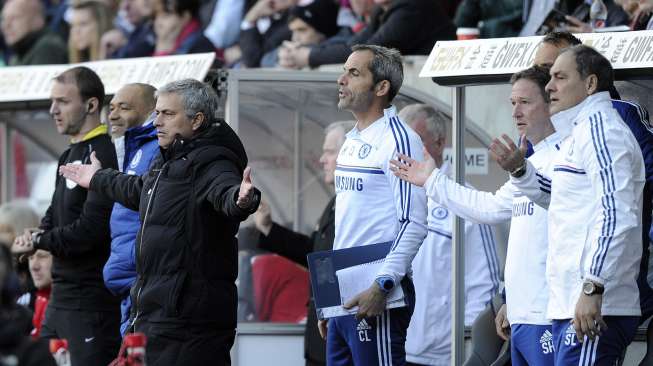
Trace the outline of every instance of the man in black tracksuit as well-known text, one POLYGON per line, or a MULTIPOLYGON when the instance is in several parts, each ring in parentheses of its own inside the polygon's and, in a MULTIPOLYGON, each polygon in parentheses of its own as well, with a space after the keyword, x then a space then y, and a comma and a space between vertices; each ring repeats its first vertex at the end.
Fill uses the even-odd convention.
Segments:
POLYGON ((125 175, 113 169, 100 170, 100 162, 93 158, 91 165, 69 165, 59 171, 65 176, 134 210, 139 210, 142 226, 136 241, 136 257, 137 279, 132 291, 132 329, 148 336, 147 365, 230 365, 229 352, 235 337, 237 300, 236 278, 237 274, 237 241, 235 237, 240 223, 258 208, 260 193, 251 183, 245 150, 237 135, 225 122, 214 117, 218 107, 217 97, 210 87, 192 79, 168 83, 158 91, 155 124, 161 151, 148 172, 141 176, 125 175))
MULTIPOLYGON (((102 276, 102 268, 109 255, 110 247, 109 218, 114 202, 61 177, 57 177, 55 189, 50 206, 42 220, 39 230, 26 233, 16 239, 12 249, 14 253, 26 253, 41 249, 51 252, 53 256, 52 278, 52 293, 41 331, 41 338, 64 338, 68 340, 72 363, 76 365, 106 365, 115 357, 120 345, 119 323, 120 319, 119 299, 113 296, 105 287, 102 276)), ((115 149, 107 132, 107 126, 100 123, 100 111, 104 97, 104 87, 98 76, 90 68, 78 67, 68 70, 55 78, 52 86, 50 111, 58 132, 71 137, 71 144, 59 159, 59 166, 71 163, 79 164, 88 162, 93 151, 104 166, 117 168, 115 149)))

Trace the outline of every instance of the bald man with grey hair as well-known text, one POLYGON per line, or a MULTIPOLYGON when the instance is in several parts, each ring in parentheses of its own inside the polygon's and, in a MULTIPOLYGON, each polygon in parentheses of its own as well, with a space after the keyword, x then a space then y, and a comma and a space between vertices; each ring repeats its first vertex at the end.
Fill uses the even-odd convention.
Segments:
MULTIPOLYGON (((292 231, 272 221, 270 207, 262 201, 259 209, 255 214, 255 223, 258 230, 262 233, 259 243, 260 247, 283 256, 297 263, 307 267, 307 254, 316 251, 331 250, 333 245, 335 231, 335 218, 334 214, 335 198, 331 190, 332 197, 322 213, 315 230, 310 236, 292 231)), ((325 137, 323 145, 323 152, 319 160, 323 168, 323 178, 329 189, 333 189, 337 155, 345 140, 345 134, 354 128, 356 121, 338 121, 330 124, 325 128, 325 137)), ((308 305, 306 327, 304 340, 305 348, 304 356, 308 366, 321 366, 326 365, 326 344, 320 335, 317 326, 315 304, 311 300, 308 305)))
MULTIPOLYGON (((428 234, 412 263, 413 277, 416 293, 416 304, 407 333, 406 346, 406 359, 409 365, 437 365, 450 363, 451 310, 448 301, 442 301, 451 295, 451 244, 453 217, 446 208, 429 198, 427 203, 428 211, 428 234), (436 277, 442 279, 436 283, 432 280, 436 277)), ((469 327, 477 316, 491 299, 498 287, 499 279, 499 270, 492 227, 485 225, 473 224, 467 220, 465 224, 465 292, 467 301, 465 305, 465 325, 469 327)), ((444 150, 446 146, 446 126, 452 122, 447 115, 427 104, 412 104, 403 108, 399 113, 399 117, 409 125, 421 138, 425 149, 432 157, 441 171, 450 173, 449 163, 444 161, 444 150)))
POLYGON ((426 104, 411 104, 404 107, 399 113, 399 117, 407 123, 421 138, 425 148, 429 154, 434 158, 438 167, 443 165, 443 153, 446 142, 446 126, 451 123, 451 119, 442 112, 426 104))
MULTIPOLYGON (((132 175, 141 175, 147 172, 151 163, 159 153, 159 148, 153 114, 156 103, 156 88, 148 84, 138 83, 132 83, 124 86, 117 91, 111 100, 109 107, 109 119, 120 171, 132 175)), ((129 294, 136 277, 134 252, 136 237, 141 224, 138 212, 127 208, 116 201, 113 208, 110 220, 111 240, 111 253, 103 269, 103 276, 106 287, 115 295, 121 298, 121 334, 124 335, 127 329, 131 306, 129 294)))

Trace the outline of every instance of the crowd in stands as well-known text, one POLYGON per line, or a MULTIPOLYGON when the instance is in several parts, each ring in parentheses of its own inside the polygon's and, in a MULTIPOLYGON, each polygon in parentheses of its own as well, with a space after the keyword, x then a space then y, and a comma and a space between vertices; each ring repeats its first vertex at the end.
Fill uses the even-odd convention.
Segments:
MULTIPOLYGON (((355 44, 371 44, 398 49, 403 55, 427 55, 438 40, 455 40, 457 28, 476 28, 480 38, 531 36, 553 31, 591 32, 590 0, 194 0, 0 0, 0 67, 75 63, 103 60, 215 52, 217 67, 304 69, 345 62, 355 44), (557 10, 563 17, 549 17, 557 10)), ((305 253, 321 246, 318 235, 328 230, 333 200, 327 208, 314 237, 292 237, 306 245, 305 252, 287 254, 277 246, 289 242, 290 231, 273 222, 264 202, 256 216, 255 255, 238 253, 250 265, 248 274, 239 273, 239 320, 307 322, 317 338, 314 308, 305 309, 310 295, 305 253), (250 310, 240 305, 246 291, 251 299, 250 310)), ((154 89, 146 85, 135 84, 126 86, 115 94, 109 106, 110 135, 116 149, 118 170, 140 175, 146 172, 159 147, 153 125, 154 89), (136 150, 145 154, 139 166, 136 150)), ((128 268, 120 267, 132 258, 133 244, 140 226, 137 212, 116 204, 110 214, 111 244, 102 272, 104 284, 116 301, 121 300, 121 334, 127 331, 131 304, 129 293, 136 280, 135 264, 130 262, 128 268)), ((26 326, 35 340, 39 337, 52 283, 53 256, 47 250, 38 249, 14 262, 16 278, 4 279, 0 270, 0 279, 12 286, 12 295, 22 294, 17 301, 33 312, 29 324, 17 320, 25 318, 23 313, 11 314, 12 324, 20 334, 26 326)), ((603 0, 608 10, 605 26, 633 30, 653 29, 653 0, 603 0)), ((10 202, 0 207, 0 260, 8 256, 7 249, 25 229, 39 226, 38 217, 25 202, 10 202)), ((475 299, 485 304, 497 290, 492 282, 487 293, 475 299)), ((444 136, 436 134, 429 141, 420 133, 423 142, 431 141, 444 148, 444 136)), ((326 176, 326 184, 333 184, 333 176, 326 176)), ((329 160, 324 156, 320 161, 326 168, 329 160)), ((91 104, 86 113, 100 107, 91 104)))
MULTIPOLYGON (((29 65, 73 63, 99 60, 209 52, 216 52, 216 66, 238 68, 279 67, 289 69, 315 68, 322 65, 344 63, 352 45, 361 43, 374 44, 398 49, 404 55, 427 55, 437 40, 455 40, 457 28, 476 28, 480 38, 527 36, 558 30, 577 32, 591 32, 589 12, 592 0, 450 0, 446 1, 422 0, 152 0, 2 0, 1 4, 0 65, 29 65), (560 16, 552 18, 552 11, 560 16)), ((652 29, 653 0, 603 0, 609 12, 604 26, 635 30, 652 29)))

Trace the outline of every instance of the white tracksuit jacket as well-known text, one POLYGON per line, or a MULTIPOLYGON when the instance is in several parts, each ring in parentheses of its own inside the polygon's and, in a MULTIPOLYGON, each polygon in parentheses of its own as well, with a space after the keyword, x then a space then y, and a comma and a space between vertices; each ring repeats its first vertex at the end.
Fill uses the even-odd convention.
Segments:
POLYGON ((346 139, 338 155, 335 176, 335 189, 336 193, 334 250, 386 242, 393 242, 393 246, 377 276, 390 276, 398 286, 403 277, 410 271, 411 263, 427 233, 426 218, 427 209, 425 190, 396 178, 389 168, 389 161, 396 157, 397 151, 423 161, 423 146, 418 135, 397 117, 395 106, 384 109, 384 116, 360 132, 357 127, 346 133, 346 139))
MULTIPOLYGON (((412 263, 413 277, 416 293, 416 304, 407 333, 406 346, 406 360, 413 363, 437 366, 449 366, 451 351, 451 268, 452 264, 451 251, 451 240, 454 215, 445 207, 429 198, 428 203, 428 234, 412 263)), ((499 287, 500 271, 492 228, 487 225, 478 225, 466 220, 465 225, 465 325, 470 326, 478 315, 486 306, 499 287)), ((443 174, 448 174, 451 166, 446 162, 439 171, 443 174)))
MULTIPOLYGON (((487 224, 496 224, 511 220, 504 276, 506 292, 507 314, 510 324, 526 324, 545 325, 551 322, 545 317, 548 300, 548 288, 545 278, 548 241, 547 236, 547 210, 536 205, 508 181, 494 193, 484 192, 461 186, 437 169, 430 176, 425 185, 428 197, 448 208, 455 214, 472 221, 487 224)), ((552 158, 559 148, 560 138, 555 132, 534 146, 534 154, 528 159, 540 174, 549 174, 553 171, 552 158)))
POLYGON ((550 179, 538 174, 530 162, 525 173, 521 178, 511 178, 512 183, 535 202, 549 209, 549 248, 547 262, 547 280, 550 290, 547 314, 549 319, 571 319, 585 278, 604 284, 605 288, 601 312, 603 316, 640 316, 639 291, 636 283, 641 257, 641 227, 642 193, 645 179, 642 154, 637 141, 612 106, 608 91, 590 96, 576 106, 552 116, 552 122, 562 138, 561 148, 554 157, 554 171, 550 179))

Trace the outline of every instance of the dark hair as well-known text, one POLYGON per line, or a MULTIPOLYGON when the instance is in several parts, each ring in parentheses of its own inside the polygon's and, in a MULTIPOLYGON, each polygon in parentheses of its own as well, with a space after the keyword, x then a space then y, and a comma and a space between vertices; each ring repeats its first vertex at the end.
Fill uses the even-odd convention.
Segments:
POLYGON ((549 96, 545 89, 551 78, 549 72, 550 68, 545 66, 538 66, 536 65, 531 67, 513 74, 511 77, 510 82, 511 84, 515 84, 519 80, 523 79, 531 81, 536 84, 539 88, 542 96, 547 104, 550 101, 549 96))
POLYGON ((400 89, 403 82, 403 67, 401 54, 398 50, 375 45, 371 45, 357 44, 352 47, 352 52, 363 51, 369 51, 373 53, 373 58, 368 67, 372 74, 374 85, 386 79, 390 84, 388 103, 392 101, 400 89))
POLYGON ((606 58, 593 48, 585 45, 577 45, 563 50, 560 54, 571 52, 575 59, 577 70, 582 78, 584 79, 593 74, 597 76, 597 92, 608 91, 612 88, 614 81, 614 71, 610 62, 606 58))
MULTIPOLYGON (((82 66, 78 66, 65 71, 54 78, 55 81, 61 83, 72 83, 76 85, 83 102, 91 98, 97 98, 100 106, 104 103, 105 93, 104 86, 100 78, 94 71, 87 67, 82 66)), ((99 111, 102 108, 98 108, 99 111)))
POLYGON ((545 35, 541 41, 542 43, 546 43, 551 44, 557 47, 569 46, 573 46, 582 44, 581 40, 576 37, 571 33, 566 31, 557 31, 555 32, 551 32, 545 35))
POLYGON ((175 13, 182 16, 184 12, 188 11, 192 17, 196 17, 199 13, 200 3, 198 0, 160 0, 162 5, 161 9, 167 13, 175 13))

